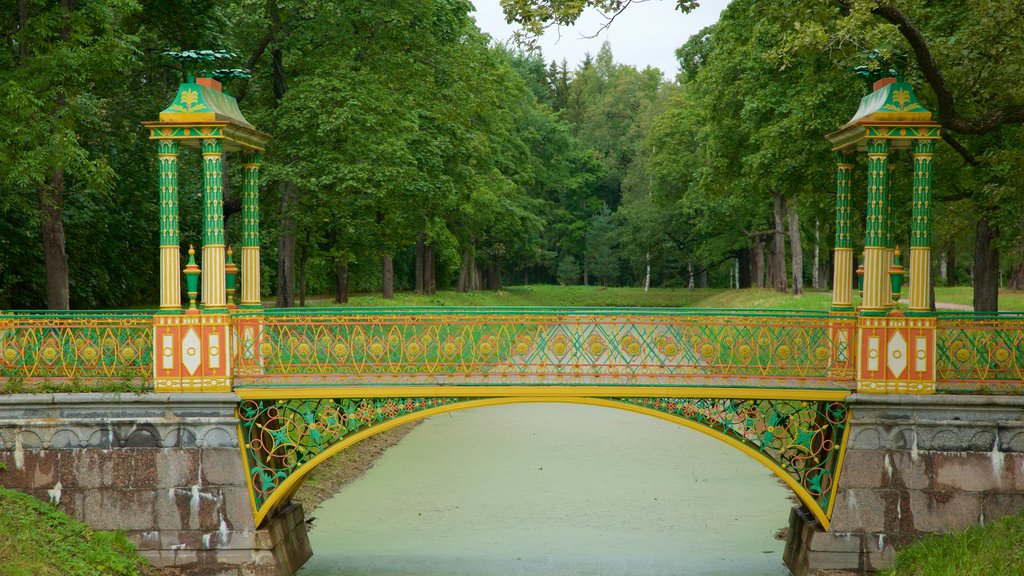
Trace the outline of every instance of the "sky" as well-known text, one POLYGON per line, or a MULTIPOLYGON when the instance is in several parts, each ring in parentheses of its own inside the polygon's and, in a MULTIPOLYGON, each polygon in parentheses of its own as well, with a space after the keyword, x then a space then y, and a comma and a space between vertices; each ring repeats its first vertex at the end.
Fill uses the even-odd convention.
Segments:
MULTIPOLYGON (((603 41, 609 40, 615 62, 633 65, 641 69, 649 65, 661 69, 667 78, 673 79, 678 69, 674 51, 703 28, 717 21, 728 0, 701 0, 699 8, 687 15, 675 10, 675 0, 653 0, 629 6, 611 25, 594 39, 583 38, 597 34, 605 20, 601 13, 589 8, 573 27, 552 28, 538 41, 546 61, 567 59, 571 71, 587 54, 596 55, 603 41)), ((507 41, 512 35, 514 27, 506 22, 498 0, 471 0, 478 10, 473 14, 479 27, 499 42, 507 41)))

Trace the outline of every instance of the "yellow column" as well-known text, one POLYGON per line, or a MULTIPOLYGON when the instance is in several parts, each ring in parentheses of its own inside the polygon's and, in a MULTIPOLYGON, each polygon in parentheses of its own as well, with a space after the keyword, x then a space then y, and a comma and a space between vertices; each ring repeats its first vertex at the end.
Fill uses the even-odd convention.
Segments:
POLYGON ((181 312, 181 295, 178 199, 178 159, 179 149, 177 141, 169 139, 157 140, 159 166, 160 204, 159 208, 160 218, 160 313, 172 314, 181 312))
POLYGON ((203 139, 202 144, 204 187, 204 226, 202 256, 202 288, 201 297, 205 311, 226 312, 225 248, 223 218, 222 159, 222 145, 220 139, 203 139))
POLYGON ((836 153, 837 168, 836 181, 836 213, 833 292, 832 311, 853 311, 852 296, 852 283, 853 251, 850 231, 851 225, 852 155, 847 153, 836 153))
POLYGON ((889 282, 887 250, 887 203, 886 195, 887 189, 889 141, 884 139, 874 139, 867 142, 868 157, 867 214, 865 231, 864 270, 864 292, 862 310, 862 314, 873 315, 884 314, 886 308, 891 299, 889 282))
POLYGON ((242 158, 244 175, 242 205, 243 227, 243 235, 241 251, 241 299, 240 308, 261 308, 259 210, 259 173, 261 156, 259 152, 245 153, 242 158))
POLYGON ((913 169, 912 229, 910 255, 910 313, 930 313, 931 260, 930 255, 930 194, 932 157, 935 144, 934 140, 915 140, 913 147, 913 169))

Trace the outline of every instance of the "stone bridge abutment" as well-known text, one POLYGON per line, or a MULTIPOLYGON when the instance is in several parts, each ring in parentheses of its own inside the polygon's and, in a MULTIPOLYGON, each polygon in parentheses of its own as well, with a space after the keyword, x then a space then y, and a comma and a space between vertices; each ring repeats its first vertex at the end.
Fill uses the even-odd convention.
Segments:
POLYGON ((291 575, 311 554, 300 506, 286 507, 257 530, 238 440, 238 422, 235 413, 239 400, 235 394, 180 394, 44 394, 0 396, 0 459, 5 469, 0 472, 0 485, 26 492, 54 504, 70 516, 101 530, 123 530, 152 565, 178 567, 191 574, 258 575, 291 575))
POLYGON ((1016 396, 962 395, 876 395, 854 394, 849 398, 850 432, 829 531, 823 531, 813 518, 798 508, 792 512, 785 560, 795 576, 870 573, 891 564, 896 550, 925 534, 950 531, 984 523, 1024 510, 1024 398, 1016 396))

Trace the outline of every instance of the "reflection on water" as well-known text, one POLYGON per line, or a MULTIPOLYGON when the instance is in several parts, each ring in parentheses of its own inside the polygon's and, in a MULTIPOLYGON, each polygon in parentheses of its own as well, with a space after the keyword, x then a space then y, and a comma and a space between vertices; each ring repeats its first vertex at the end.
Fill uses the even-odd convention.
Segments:
POLYGON ((694 431, 655 418, 602 407, 565 404, 521 404, 473 409, 432 417, 381 458, 376 467, 310 514, 317 518, 310 533, 314 554, 300 576, 589 575, 785 576, 788 572, 781 562, 783 543, 773 537, 788 522, 789 493, 766 468, 728 445, 694 431))

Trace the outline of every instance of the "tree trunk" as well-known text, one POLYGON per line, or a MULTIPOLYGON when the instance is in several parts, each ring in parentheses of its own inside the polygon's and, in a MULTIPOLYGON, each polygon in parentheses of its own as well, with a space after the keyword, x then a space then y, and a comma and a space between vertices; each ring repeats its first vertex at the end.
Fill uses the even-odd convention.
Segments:
POLYGON ((939 259, 938 280, 944 282, 948 282, 947 259, 947 255, 945 251, 941 251, 939 255, 939 259))
POLYGON ((952 287, 957 285, 957 274, 956 251, 955 245, 951 243, 946 253, 945 265, 947 270, 946 283, 947 286, 952 287))
POLYGON ((306 266, 308 258, 308 243, 309 233, 307 232, 306 238, 307 242, 300 247, 298 280, 299 292, 299 307, 305 307, 306 303, 306 266))
POLYGON ((424 294, 425 290, 425 244, 424 242, 425 234, 424 230, 420 230, 417 236, 415 260, 415 271, 414 290, 416 294, 424 294))
POLYGON ((433 295, 436 293, 436 256, 433 246, 426 245, 424 249, 424 294, 433 295))
POLYGON ((752 263, 752 272, 754 283, 757 288, 765 288, 765 271, 764 248, 764 243, 762 235, 758 234, 753 237, 753 243, 751 250, 753 254, 752 263))
POLYGON ((64 169, 54 168, 47 180, 38 188, 41 214, 41 237, 43 248, 47 301, 47 307, 52 310, 66 310, 70 308, 69 287, 69 266, 66 251, 65 233, 62 220, 63 198, 65 183, 64 169))
POLYGON ((789 218, 789 228, 791 251, 791 263, 793 283, 793 295, 801 295, 803 291, 803 261, 802 246, 799 227, 799 216, 797 210, 794 208, 789 210, 788 214, 789 218))
POLYGON ((1024 285, 1024 263, 1019 258, 1010 267, 1007 287, 1012 290, 1020 290, 1024 285))
POLYGON ((820 258, 820 222, 817 218, 815 221, 815 229, 814 248, 812 270, 812 288, 817 290, 822 288, 822 284, 820 258))
POLYGON ((383 297, 385 299, 394 299, 394 280, 393 259, 392 254, 388 253, 382 254, 382 275, 383 297))
POLYGON ((336 280, 335 303, 343 304, 348 302, 348 277, 349 271, 347 263, 339 258, 336 262, 335 272, 336 270, 336 280))
POLYGON ((698 277, 698 284, 700 288, 704 289, 708 288, 708 271, 706 266, 700 270, 698 277))
POLYGON ((292 208, 297 198, 297 190, 294 184, 290 182, 280 182, 278 186, 281 200, 281 218, 278 257, 278 282, 276 306, 281 307, 294 307, 295 279, 296 223, 292 208))
POLYGON ((589 286, 589 268, 587 259, 584 254, 583 263, 583 286, 589 286))
POLYGON ((645 255, 645 260, 646 264, 643 284, 644 292, 648 292, 650 287, 651 272, 650 255, 649 250, 645 255))
POLYGON ((695 289, 695 277, 692 260, 691 262, 688 262, 687 267, 689 279, 688 282, 688 289, 692 291, 695 289))
POLYGON ((983 216, 977 222, 976 230, 974 264, 973 271, 973 303, 975 312, 992 312, 998 310, 999 260, 998 250, 994 244, 998 236, 998 230, 991 226, 987 219, 983 216))
POLYGON ((500 264, 499 258, 495 257, 490 259, 488 263, 487 286, 488 290, 502 290, 503 286, 501 281, 500 264))
POLYGON ((750 288, 752 279, 751 258, 750 250, 740 250, 737 255, 738 261, 738 288, 743 289, 750 288))
POLYGON ((470 290, 472 279, 473 257, 468 249, 463 252, 462 264, 460 268, 460 272, 456 287, 456 292, 464 293, 470 290))
POLYGON ((769 284, 772 289, 778 292, 787 292, 785 253, 785 239, 786 205, 785 200, 781 193, 777 191, 773 193, 774 199, 773 204, 774 226, 769 252, 768 270, 769 274, 769 284))

